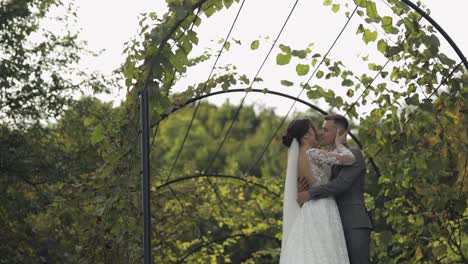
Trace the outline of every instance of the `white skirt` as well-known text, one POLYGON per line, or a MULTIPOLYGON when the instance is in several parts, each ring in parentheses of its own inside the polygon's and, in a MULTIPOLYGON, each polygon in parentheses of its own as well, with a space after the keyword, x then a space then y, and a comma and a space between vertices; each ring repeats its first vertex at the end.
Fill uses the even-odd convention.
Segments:
POLYGON ((280 264, 349 264, 349 261, 343 229, 337 205, 334 199, 330 197, 306 202, 302 207, 294 222, 288 239, 281 250, 280 264))

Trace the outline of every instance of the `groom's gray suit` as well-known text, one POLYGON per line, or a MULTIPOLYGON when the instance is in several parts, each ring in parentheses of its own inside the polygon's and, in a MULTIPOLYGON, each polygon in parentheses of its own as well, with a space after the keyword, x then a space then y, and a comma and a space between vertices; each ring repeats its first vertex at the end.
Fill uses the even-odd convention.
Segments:
POLYGON ((370 240, 370 233, 373 227, 372 223, 364 204, 364 179, 366 170, 364 159, 360 150, 346 146, 354 154, 356 161, 353 165, 347 166, 335 165, 332 169, 332 175, 329 183, 322 185, 310 187, 309 192, 311 199, 318 199, 331 196, 335 197, 338 206, 345 234, 345 237, 351 264, 370 264, 369 248, 370 240))

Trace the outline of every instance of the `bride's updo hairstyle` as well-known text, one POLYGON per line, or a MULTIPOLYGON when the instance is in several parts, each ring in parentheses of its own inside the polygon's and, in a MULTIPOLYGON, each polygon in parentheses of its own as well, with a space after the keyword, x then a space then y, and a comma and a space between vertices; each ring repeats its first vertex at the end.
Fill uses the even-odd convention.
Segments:
POLYGON ((301 144, 301 140, 303 136, 307 134, 309 129, 312 128, 316 134, 316 130, 309 119, 294 119, 289 125, 287 129, 286 133, 287 134, 282 137, 282 143, 289 148, 294 138, 301 144))

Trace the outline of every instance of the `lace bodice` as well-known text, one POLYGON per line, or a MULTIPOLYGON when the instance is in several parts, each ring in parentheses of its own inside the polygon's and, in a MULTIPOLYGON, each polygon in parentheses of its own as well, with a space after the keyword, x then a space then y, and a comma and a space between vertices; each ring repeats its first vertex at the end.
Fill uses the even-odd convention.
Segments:
POLYGON ((337 145, 335 149, 331 151, 326 151, 316 148, 312 148, 306 151, 307 157, 311 163, 312 174, 317 179, 313 185, 322 185, 328 183, 330 179, 331 175, 331 166, 336 165, 349 165, 355 162, 355 158, 352 152, 343 145, 337 145))

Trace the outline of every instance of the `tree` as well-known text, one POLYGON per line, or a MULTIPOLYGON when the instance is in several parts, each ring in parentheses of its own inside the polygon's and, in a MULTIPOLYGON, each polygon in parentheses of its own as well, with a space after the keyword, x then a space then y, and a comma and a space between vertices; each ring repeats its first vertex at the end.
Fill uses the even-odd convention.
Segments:
POLYGON ((67 7, 62 1, 56 0, 41 1, 37 0, 25 0, 11 1, 7 0, 0 3, 0 106, 0 115, 2 119, 2 124, 18 127, 26 127, 50 118, 57 118, 71 101, 76 92, 85 93, 86 89, 97 92, 105 90, 103 85, 104 81, 98 74, 90 74, 79 69, 78 64, 82 55, 86 50, 83 43, 79 42, 77 32, 73 30, 72 20, 75 15, 72 3, 67 7), (65 15, 53 18, 48 15, 50 10, 56 8, 62 8, 67 10, 65 15), (50 30, 45 27, 46 22, 61 28, 58 30, 50 30))
MULTIPOLYGON (((278 262, 280 248, 283 177, 287 151, 280 143, 282 118, 269 109, 243 106, 221 149, 215 154, 239 108, 228 103, 218 107, 207 103, 195 103, 183 109, 178 108, 195 97, 217 89, 224 90, 239 86, 249 89, 253 82, 233 65, 222 65, 207 82, 194 83, 181 92, 173 92, 174 87, 188 70, 217 55, 217 51, 207 50, 194 56, 191 52, 198 41, 195 27, 213 14, 235 5, 234 1, 201 0, 197 1, 168 1, 168 13, 161 17, 151 12, 141 19, 143 41, 135 40, 127 48, 128 57, 122 69, 129 93, 122 105, 114 107, 91 97, 69 103, 72 98, 63 93, 43 111, 33 104, 25 113, 11 101, 11 108, 1 108, 8 118, 0 129, 0 156, 1 190, 0 211, 2 263, 68 262, 73 263, 133 263, 142 261, 141 189, 137 92, 145 87, 150 94, 153 248, 154 260, 163 263, 205 263, 209 262, 268 263, 278 262), (26 129, 14 121, 54 116, 51 112, 60 114, 56 121, 38 129, 26 129), (193 118, 193 123, 179 156, 189 122, 193 118), (259 159, 271 137, 271 143, 259 159)), ((357 27, 357 33, 365 43, 377 42, 376 48, 389 59, 390 69, 368 61, 369 70, 384 78, 375 83, 370 73, 356 74, 338 60, 327 58, 322 54, 281 44, 277 56, 277 66, 302 76, 323 59, 323 66, 314 76, 323 80, 337 80, 348 89, 347 98, 337 96, 333 90, 317 85, 303 85, 310 100, 322 99, 329 104, 331 110, 346 112, 357 127, 355 133, 362 143, 365 156, 376 160, 381 172, 376 175, 368 165, 366 202, 374 218, 375 228, 372 239, 372 258, 375 263, 466 263, 467 192, 466 187, 466 112, 467 75, 465 70, 439 51, 438 40, 431 27, 418 23, 419 16, 397 1, 389 1, 396 17, 381 16, 374 2, 369 0, 356 0, 356 14, 363 17, 365 22, 357 27), (368 104, 376 106, 369 115, 358 116, 355 106, 368 104), (376 28, 397 36, 399 42, 391 45, 376 28), (362 91, 362 97, 352 97, 362 91)), ((10 1, 3 5, 19 18, 28 18, 17 10, 30 10, 10 1)), ((332 11, 341 14, 338 3, 325 1, 332 11)), ((229 41, 224 47, 242 46, 241 41, 229 41)), ((254 53, 261 41, 253 41, 249 47, 254 53)), ((320 124, 317 113, 305 113, 320 124)), ((40 10, 56 2, 47 2, 34 10, 40 10)), ((292 80, 283 80, 283 86, 291 86, 292 80)), ((16 69, 9 75, 22 77, 16 69)), ((18 88, 27 81, 18 79, 18 88)))
MULTIPOLYGON (((71 150, 62 147, 53 127, 45 125, 60 116, 66 108, 72 106, 79 92, 85 95, 87 88, 94 92, 104 91, 107 83, 97 74, 91 74, 80 70, 77 64, 86 48, 78 41, 77 32, 73 31, 72 19, 75 15, 73 5, 65 6, 62 1, 45 1, 27 0, 0 2, 0 129, 0 148, 2 155, 0 159, 1 189, 3 193, 0 206, 2 229, 0 253, 3 256, 0 263, 37 263, 64 262, 71 243, 52 236, 54 228, 44 228, 45 222, 41 220, 41 216, 56 205, 56 199, 62 198, 55 192, 55 185, 62 185, 84 171, 95 169, 92 158, 96 157, 95 150, 83 144, 82 153, 75 153, 71 150), (64 27, 64 33, 48 30, 45 24, 54 22, 64 27), (61 17, 50 17, 50 10, 62 7, 68 11, 61 17), (83 162, 77 164, 78 159, 83 162)), ((73 215, 64 212, 50 217, 59 223, 57 227, 65 226, 73 215)), ((62 237, 73 237, 71 233, 65 233, 62 237)), ((80 145, 84 142, 75 142, 80 145)))

